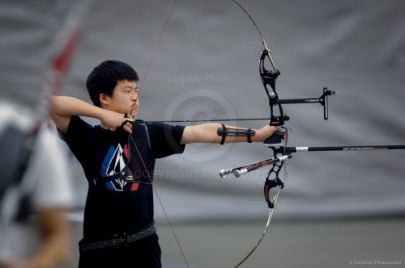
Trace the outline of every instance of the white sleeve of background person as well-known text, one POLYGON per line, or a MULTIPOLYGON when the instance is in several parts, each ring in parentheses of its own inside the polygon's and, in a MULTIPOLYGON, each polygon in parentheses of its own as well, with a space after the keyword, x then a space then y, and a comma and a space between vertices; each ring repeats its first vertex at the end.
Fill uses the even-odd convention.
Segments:
POLYGON ((26 188, 31 190, 31 203, 34 210, 41 209, 65 207, 70 207, 73 201, 71 185, 70 184, 69 171, 67 167, 65 148, 61 146, 59 138, 50 130, 45 128, 39 136, 34 149, 34 155, 29 165, 30 173, 26 175, 34 179, 30 180, 23 180, 27 183, 32 182, 36 184, 26 188))
MULTIPOLYGON (((66 149, 58 143, 61 142, 55 133, 46 127, 44 127, 39 134, 36 141, 20 188, 20 194, 28 196, 31 208, 34 212, 39 210, 57 208, 69 208, 73 200, 72 195, 73 195, 70 183, 70 173, 67 166, 66 157, 66 149)), ((6 226, 0 226, 0 230, 2 234, 0 240, 0 261, 14 260, 28 257, 35 253, 40 243, 40 235, 35 217, 29 217, 24 220, 16 222, 6 226)), ((25 118, 20 114, 10 118, 25 118)), ((23 120, 17 120, 19 123, 23 120)))

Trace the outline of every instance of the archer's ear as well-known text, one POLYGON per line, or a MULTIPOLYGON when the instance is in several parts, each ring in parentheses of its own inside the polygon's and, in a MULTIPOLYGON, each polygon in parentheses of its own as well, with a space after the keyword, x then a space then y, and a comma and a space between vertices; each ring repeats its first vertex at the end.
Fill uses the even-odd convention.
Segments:
POLYGON ((102 107, 108 107, 110 102, 111 97, 108 94, 104 93, 100 93, 99 98, 101 108, 102 107))

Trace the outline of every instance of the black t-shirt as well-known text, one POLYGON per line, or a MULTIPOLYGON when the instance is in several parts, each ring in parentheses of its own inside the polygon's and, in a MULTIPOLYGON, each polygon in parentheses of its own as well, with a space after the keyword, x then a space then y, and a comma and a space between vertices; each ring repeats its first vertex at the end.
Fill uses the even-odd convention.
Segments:
POLYGON ((156 159, 183 152, 185 147, 179 144, 184 130, 184 126, 174 126, 158 123, 149 123, 137 120, 133 125, 133 131, 131 135, 121 129, 113 132, 104 129, 99 126, 92 126, 78 117, 72 117, 66 134, 65 140, 73 153, 81 164, 89 184, 89 188, 85 207, 83 231, 84 239, 89 241, 94 240, 109 239, 115 234, 134 231, 149 224, 153 221, 153 191, 150 179, 153 179, 153 172, 156 159), (127 164, 136 180, 130 181, 119 178, 111 180, 105 179, 122 171, 127 164))

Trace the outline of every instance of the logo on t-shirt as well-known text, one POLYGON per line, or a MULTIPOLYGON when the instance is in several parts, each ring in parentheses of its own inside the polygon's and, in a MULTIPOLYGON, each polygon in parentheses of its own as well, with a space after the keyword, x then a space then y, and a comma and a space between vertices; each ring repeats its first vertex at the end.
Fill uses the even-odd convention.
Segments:
MULTIPOLYGON (((107 152, 104 158, 103 163, 101 167, 101 177, 107 177, 115 175, 121 172, 125 167, 128 161, 129 153, 126 143, 123 149, 120 143, 116 145, 116 146, 112 145, 107 152)), ((106 183, 106 185, 109 190, 116 191, 124 191, 124 187, 129 183, 126 179, 117 178, 106 183)), ((131 186, 129 190, 132 191, 137 191, 139 184, 131 182, 131 186)))

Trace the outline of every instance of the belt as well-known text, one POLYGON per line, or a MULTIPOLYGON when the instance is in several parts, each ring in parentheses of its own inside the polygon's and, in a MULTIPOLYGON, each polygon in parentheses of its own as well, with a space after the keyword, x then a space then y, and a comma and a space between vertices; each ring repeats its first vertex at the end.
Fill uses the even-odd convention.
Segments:
POLYGON ((151 224, 134 233, 127 233, 125 232, 120 234, 114 235, 112 239, 103 240, 94 242, 86 242, 80 241, 79 246, 80 252, 96 250, 100 249, 113 247, 117 248, 124 247, 131 243, 139 240, 156 233, 156 229, 153 222, 151 224))

